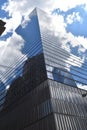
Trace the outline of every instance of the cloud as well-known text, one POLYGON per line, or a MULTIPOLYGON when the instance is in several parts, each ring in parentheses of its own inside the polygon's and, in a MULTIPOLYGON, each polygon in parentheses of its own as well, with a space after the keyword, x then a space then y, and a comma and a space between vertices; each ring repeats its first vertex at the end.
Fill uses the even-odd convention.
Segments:
POLYGON ((72 24, 74 22, 78 22, 82 23, 82 18, 80 16, 79 12, 73 12, 72 14, 68 15, 66 19, 67 23, 68 24, 72 24))
POLYGON ((81 46, 78 48, 82 50, 80 51, 84 51, 84 53, 87 48, 87 44, 86 44, 87 42, 87 38, 84 38, 84 36, 75 36, 70 32, 68 33, 66 33, 67 41, 68 43, 69 41, 72 45, 72 47, 79 46, 81 46))
POLYGON ((87 85, 85 85, 77 83, 78 87, 79 88, 85 90, 87 90, 87 85))
POLYGON ((66 50, 66 53, 68 53, 69 57, 65 58, 65 66, 68 66, 68 70, 70 69, 71 65, 69 67, 70 62, 71 62, 73 66, 81 67, 84 62, 85 58, 85 55, 83 55, 85 52, 87 48, 87 46, 85 44, 87 41, 87 39, 83 37, 79 36, 79 37, 74 36, 73 34, 69 32, 69 34, 66 30, 66 26, 68 25, 64 22, 64 17, 62 15, 58 15, 54 14, 54 15, 50 17, 51 16, 46 16, 46 19, 41 13, 39 17, 40 21, 39 22, 41 27, 41 31, 42 33, 43 31, 42 36, 44 33, 49 35, 49 37, 53 38, 51 39, 56 39, 55 41, 59 44, 59 48, 62 50, 66 50), (74 56, 75 55, 71 55, 72 49, 71 51, 71 47, 73 48, 77 47, 78 45, 78 55, 74 56), (78 64, 76 64, 76 59, 78 62, 78 64), (83 44, 84 41, 84 47, 82 46, 83 44), (74 57, 74 61, 73 59, 72 57, 74 57), (70 43, 70 45, 67 44, 70 43), (49 26, 48 24, 49 22, 49 26), (80 61, 82 62, 79 62, 80 61))
POLYGON ((14 32, 14 31, 18 26, 21 22, 22 18, 20 13, 18 12, 14 12, 14 13, 10 19, 9 17, 9 19, 5 17, 5 18, 2 19, 6 22, 5 28, 6 26, 6 29, 3 34, 4 35, 5 35, 9 32, 14 32))
POLYGON ((83 8, 87 13, 87 4, 84 4, 83 8))
POLYGON ((79 5, 85 5, 83 4, 87 5, 87 1, 85 0, 77 0, 73 1, 67 0, 63 1, 65 0, 57 1, 59 0, 54 0, 53 8, 54 6, 54 8, 58 8, 63 11, 66 11, 79 5))
MULTIPOLYGON (((6 30, 3 35, 8 34, 6 33, 11 32, 14 34, 9 38, 5 40, 7 41, 0 41, 0 53, 2 57, 0 57, 0 64, 5 64, 9 66, 9 62, 10 60, 10 64, 14 64, 15 67, 16 63, 17 62, 18 62, 17 58, 20 57, 25 57, 24 59, 26 59, 26 56, 23 54, 22 54, 21 50, 24 45, 24 41, 21 37, 14 33, 14 31, 20 23, 22 22, 22 26, 23 27, 25 27, 27 24, 28 19, 29 21, 29 17, 27 20, 27 17, 33 8, 38 7, 50 14, 51 14, 54 9, 58 9, 58 8, 62 11, 66 12, 66 11, 79 5, 85 5, 85 11, 87 7, 87 0, 77 0, 73 1, 67 0, 60 0, 62 1, 56 0, 45 0, 47 1, 41 0, 22 0, 22 2, 19 0, 8 0, 8 2, 3 5, 2 9, 7 12, 9 13, 9 18, 6 17, 5 16, 4 21, 6 21, 6 30), (24 19, 23 23, 22 21, 23 17, 24 19)), ((52 19, 51 24, 49 24, 50 28, 46 28, 50 30, 51 33, 54 29, 53 35, 56 35, 54 36, 59 38, 57 39, 62 42, 61 47, 70 53, 71 51, 70 46, 67 45, 68 41, 73 47, 79 46, 78 51, 79 53, 83 52, 84 54, 87 48, 87 38, 84 38, 84 36, 74 36, 71 32, 67 32, 65 28, 69 25, 67 24, 71 24, 74 22, 82 22, 82 18, 80 16, 79 12, 73 12, 73 13, 67 16, 67 21, 65 24, 64 18, 65 17, 60 14, 56 15, 52 15, 53 18, 52 19), (67 48, 68 46, 68 50, 67 48)), ((82 61, 83 62, 80 62, 78 67, 81 67, 83 63, 86 56, 87 55, 80 57, 75 57, 78 59, 82 61)), ((4 67, 3 69, 0 70, 1 73, 6 74, 6 70, 4 67), (1 72, 1 71, 2 70, 4 71, 2 72, 1 72)), ((71 56, 66 60, 69 60, 73 57, 71 56)), ((45 23, 41 23, 46 27, 45 24, 45 23)), ((73 63, 74 67, 76 64, 73 63)), ((48 24, 49 22, 45 21, 48 24)), ((43 19, 43 16, 42 17, 43 19)))
MULTIPOLYGON (((67 0, 63 1, 65 0, 58 1, 60 0, 46 0, 44 3, 44 0, 22 0, 22 2, 19 1, 21 0, 8 0, 8 2, 3 5, 2 8, 4 10, 10 14, 8 15, 12 18, 6 19, 8 18, 3 19, 7 22, 6 26, 6 30, 5 33, 7 33, 7 32, 15 30, 20 23, 21 23, 22 17, 26 17, 28 14, 29 16, 29 14, 33 8, 38 7, 47 12, 50 13, 55 9, 58 8, 61 10, 65 11, 69 10, 69 9, 77 6, 78 5, 85 5, 86 7, 87 3, 87 0, 77 0, 73 1, 67 0)), ((73 14, 68 16, 67 19, 67 23, 70 24, 74 21, 80 21, 81 23, 81 18, 78 11, 77 13, 74 12, 73 14)))
POLYGON ((22 54, 21 50, 22 50, 23 45, 24 47, 24 41, 20 36, 15 33, 13 33, 12 37, 9 38, 5 41, 0 41, 0 80, 1 78, 3 82, 7 82, 5 81, 9 79, 7 78, 14 76, 15 74, 15 68, 18 68, 20 65, 21 64, 27 59, 26 55, 22 54))
POLYGON ((65 0, 58 1, 60 0, 49 0, 51 1, 47 0, 44 2, 44 0, 39 0, 41 1, 37 0, 31 0, 33 1, 29 0, 22 0, 22 2, 19 1, 21 0, 8 0, 7 4, 4 4, 3 9, 7 11, 9 11, 9 15, 11 15, 15 12, 18 11, 23 14, 24 14, 28 11, 36 7, 38 7, 45 10, 46 11, 56 9, 54 8, 59 8, 61 10, 66 11, 71 8, 76 7, 78 5, 85 5, 83 4, 87 5, 87 1, 85 0, 77 0, 73 1, 67 0, 63 1, 65 0))

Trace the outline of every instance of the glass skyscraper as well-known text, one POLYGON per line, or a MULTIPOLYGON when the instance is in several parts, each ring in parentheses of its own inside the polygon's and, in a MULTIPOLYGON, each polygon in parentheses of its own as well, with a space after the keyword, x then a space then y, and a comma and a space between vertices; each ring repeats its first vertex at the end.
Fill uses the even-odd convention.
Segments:
POLYGON ((69 51, 65 45, 65 42, 61 42, 63 38, 57 35, 57 33, 53 25, 53 19, 48 14, 37 8, 32 11, 28 17, 15 31, 16 35, 21 39, 18 44, 23 44, 20 50, 21 56, 17 55, 17 60, 14 61, 13 64, 9 62, 10 67, 6 66, 5 67, 6 72, 1 75, 2 84, 4 85, 3 91, 5 90, 5 86, 9 86, 9 89, 4 92, 3 98, 0 98, 0 104, 1 109, 0 116, 0 129, 3 130, 87 130, 87 97, 83 98, 82 94, 86 93, 86 90, 78 88, 81 86, 87 86, 87 64, 82 62, 78 56, 74 55, 69 51), (2 101, 1 99, 4 99, 4 104, 2 101))

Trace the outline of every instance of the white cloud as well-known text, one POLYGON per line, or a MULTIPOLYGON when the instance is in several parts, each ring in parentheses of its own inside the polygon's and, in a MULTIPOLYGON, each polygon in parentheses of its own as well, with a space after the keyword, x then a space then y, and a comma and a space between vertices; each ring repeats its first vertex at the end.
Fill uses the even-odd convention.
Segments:
POLYGON ((24 45, 24 41, 20 36, 15 33, 13 33, 12 37, 9 38, 5 41, 0 41, 0 80, 1 78, 4 83, 11 75, 11 78, 14 74, 14 68, 17 68, 20 64, 21 63, 22 63, 27 59, 25 55, 23 54, 22 54, 21 50, 24 45))
POLYGON ((87 5, 86 3, 83 7, 83 8, 87 13, 87 5))
POLYGON ((18 26, 21 22, 21 20, 22 18, 20 13, 16 11, 16 13, 15 11, 11 18, 7 19, 8 18, 3 18, 3 19, 6 23, 5 28, 6 26, 6 29, 3 34, 4 35, 8 33, 6 32, 13 32, 18 26))
POLYGON ((71 42, 72 43, 72 47, 79 46, 80 45, 81 46, 81 49, 82 51, 84 50, 84 53, 87 48, 87 38, 84 38, 84 36, 75 36, 70 31, 69 33, 66 33, 66 36, 68 40, 68 42, 71 42), (84 49, 82 49, 82 46, 83 46, 84 49), (82 45, 82 46, 81 46, 82 45))
POLYGON ((70 43, 72 47, 77 47, 78 45, 78 54, 84 53, 85 52, 87 48, 86 48, 85 44, 87 41, 87 39, 83 37, 79 36, 81 37, 77 37, 72 34, 73 33, 68 33, 66 30, 66 26, 68 25, 64 23, 64 17, 60 15, 53 15, 51 18, 49 15, 44 16, 41 14, 39 14, 40 18, 39 16, 40 21, 39 21, 41 28, 41 32, 43 32, 42 34, 44 33, 50 35, 48 36, 52 38, 52 36, 54 40, 55 38, 55 41, 59 44, 59 48, 62 49, 66 50, 66 52, 68 52, 69 57, 67 56, 64 62, 65 62, 65 66, 68 66, 68 70, 71 66, 71 64, 69 67, 70 61, 74 67, 75 66, 81 67, 84 62, 85 58, 85 56, 83 55, 75 56, 70 54, 71 52, 70 46, 67 45, 68 41, 70 43), (84 43, 84 47, 80 45, 83 45, 83 41, 84 43), (78 65, 76 61, 76 59, 78 61, 78 65), (73 56, 74 58, 74 59, 72 58, 73 56), (48 24, 49 22, 49 26, 48 24), (81 39, 83 40, 80 40, 81 39), (79 62, 80 61, 82 62, 79 62))
POLYGON ((87 90, 87 85, 83 85, 79 83, 77 83, 78 87, 79 88, 85 90, 87 90))
POLYGON ((59 10, 67 11, 68 9, 76 7, 78 5, 85 5, 83 4, 87 5, 87 0, 74 0, 76 1, 67 0, 63 1, 65 0, 58 1, 60 0, 54 0, 53 8, 54 7, 55 8, 56 7, 61 9, 59 10))
POLYGON ((8 0, 8 4, 6 4, 3 6, 3 10, 4 8, 7 12, 8 10, 10 15, 11 15, 15 12, 18 11, 23 14, 24 14, 28 11, 36 7, 38 7, 45 10, 45 11, 52 10, 56 8, 60 8, 61 10, 66 11, 71 8, 76 7, 78 5, 85 5, 83 4, 87 5, 87 0, 77 0, 73 1, 67 0, 63 1, 65 0, 58 1, 60 0, 49 0, 51 1, 47 0, 46 1, 42 0, 38 1, 40 0, 31 0, 33 1, 29 0, 22 0, 22 2, 19 1, 21 0, 8 0))
POLYGON ((80 44, 86 49, 87 49, 87 38, 84 38, 84 36, 77 36, 76 38, 75 36, 76 41, 80 44))
POLYGON ((80 16, 79 12, 73 12, 72 14, 68 15, 66 19, 67 23, 68 24, 72 24, 73 22, 77 22, 77 21, 81 23, 82 23, 82 18, 80 16))
MULTIPOLYGON (((45 0, 47 1, 41 0, 21 0, 23 1, 17 0, 8 0, 7 4, 3 4, 5 5, 1 8, 4 10, 8 12, 10 17, 9 19, 5 18, 4 19, 6 22, 6 30, 4 34, 11 31, 13 32, 16 28, 21 22, 22 18, 23 15, 25 19, 29 13, 30 13, 33 8, 38 7, 47 12, 50 13, 55 9, 58 8, 61 10, 66 11, 69 9, 76 7, 78 5, 85 5, 85 10, 87 6, 87 0, 77 0, 73 1, 67 0, 60 0, 62 1, 56 0, 45 0)), ((51 22, 50 29, 51 31, 54 30, 54 35, 59 38, 62 44, 62 48, 66 48, 65 49, 70 52, 70 50, 69 45, 67 50, 67 42, 69 42, 71 43, 73 47, 78 46, 79 46, 79 52, 85 52, 85 51, 87 48, 87 38, 81 37, 83 36, 79 36, 77 37, 72 35, 74 34, 70 33, 67 33, 66 28, 67 24, 64 21, 64 17, 61 15, 54 15, 52 20, 51 22), (78 45, 83 45, 84 47, 84 49, 80 46, 78 45)), ((13 34, 11 38, 10 38, 5 41, 0 41, 0 52, 3 57, 4 54, 4 57, 0 58, 0 64, 4 64, 5 66, 5 62, 8 66, 10 61, 10 63, 15 65, 15 61, 17 61, 17 57, 22 57, 23 55, 20 50, 24 44, 24 43, 23 39, 16 34, 13 34), (3 49, 4 47, 4 51, 3 49), (10 56, 10 59, 9 58, 10 56)), ((76 14, 74 11, 72 15, 68 15, 67 19, 67 23, 70 24, 76 21, 82 22, 81 19, 82 21, 78 11, 76 14)), ((25 27, 27 23, 27 20, 23 25, 22 27, 25 27)), ((79 59, 82 60, 82 63, 84 62, 84 57, 83 59, 79 59)), ((3 69, 2 69, 4 74, 6 71, 3 69)), ((46 25, 43 22, 44 26, 46 25)), ((80 67, 82 64, 79 64, 80 67)), ((79 56, 78 58, 80 58, 79 56)), ((74 66, 74 63, 73 64, 74 66)))
MULTIPOLYGON (((7 24, 12 24, 8 26, 10 26, 10 28, 12 27, 13 28, 17 27, 14 25, 17 24, 16 25, 20 23, 17 21, 20 21, 22 16, 24 16, 28 15, 33 8, 38 7, 47 12, 53 11, 55 8, 59 8, 61 10, 66 11, 71 8, 76 7, 78 5, 85 5, 83 4, 87 5, 87 0, 77 0, 73 1, 67 0, 63 1, 65 0, 58 1, 60 0, 45 0, 47 1, 41 0, 22 0, 22 2, 19 0, 8 0, 7 4, 4 4, 2 8, 4 10, 8 12, 10 17, 11 16, 12 16, 12 20, 11 18, 9 22, 8 20, 9 23, 7 24), (13 23, 13 27, 12 25, 13 23), (15 21, 16 19, 16 22, 15 21)), ((79 16, 76 16, 78 20, 80 19, 79 16)))
POLYGON ((24 20, 23 19, 21 25, 23 29, 24 28, 27 26, 27 25, 29 21, 30 20, 29 15, 25 17, 24 20))

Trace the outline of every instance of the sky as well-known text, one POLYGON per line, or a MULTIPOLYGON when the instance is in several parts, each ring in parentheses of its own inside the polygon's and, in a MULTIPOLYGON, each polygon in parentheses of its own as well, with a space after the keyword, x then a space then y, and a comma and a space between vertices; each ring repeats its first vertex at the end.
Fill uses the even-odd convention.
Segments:
MULTIPOLYGON (((0 64, 3 65, 9 66, 9 59, 11 64, 13 64, 16 59, 17 61, 17 57, 24 56, 20 51, 23 45, 23 39, 15 33, 15 29, 26 19, 27 19, 27 15, 36 7, 37 7, 45 11, 53 17, 53 26, 52 26, 55 30, 56 35, 61 34, 59 35, 65 36, 63 37, 67 39, 67 43, 66 46, 70 52, 71 52, 79 57, 83 63, 87 64, 87 21, 87 0, 77 0, 73 1, 69 0, 45 0, 47 1, 41 0, 21 0, 23 1, 17 0, 0 0, 0 19, 4 20, 6 23, 6 29, 2 36, 0 38, 0 64), (20 43, 20 44, 17 43, 21 42, 20 43), (13 58, 14 56, 14 60, 13 58)), ((87 86, 81 86, 85 89, 87 89, 87 86)), ((80 64, 80 66, 83 66, 83 64, 80 64)), ((3 70, 3 74, 4 72, 6 70, 3 70)), ((25 58, 26 60, 26 55, 25 58)), ((1 69, 0 71, 1 73, 1 69)))

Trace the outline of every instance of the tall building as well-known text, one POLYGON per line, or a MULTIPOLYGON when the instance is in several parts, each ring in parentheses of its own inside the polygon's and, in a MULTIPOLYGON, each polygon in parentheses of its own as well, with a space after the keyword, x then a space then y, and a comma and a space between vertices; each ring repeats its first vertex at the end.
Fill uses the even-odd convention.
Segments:
MULTIPOLYGON (((20 67, 16 68, 17 72, 11 79, 7 81, 10 86, 5 97, 5 101, 4 102, 2 111, 0 113, 0 129, 3 130, 87 130, 87 97, 83 98, 82 94, 86 93, 86 90, 78 88, 78 86, 87 85, 87 71, 86 73, 87 68, 86 63, 83 64, 80 60, 80 58, 74 55, 66 48, 65 43, 61 42, 61 37, 58 36, 56 31, 53 27, 52 18, 47 14, 39 9, 34 9, 29 15, 27 20, 22 23, 16 30, 17 35, 21 37, 24 41, 24 45, 21 51, 23 54, 27 56, 27 60, 23 63, 23 57, 19 58, 16 64, 20 67)), ((13 75, 13 70, 12 73, 13 75)))
MULTIPOLYGON (((3 104, 5 100, 4 96, 5 98, 6 93, 5 86, 1 80, 0 78, 0 109, 1 111, 3 107, 2 103, 3 104)), ((1 36, 5 29, 4 25, 6 24, 4 21, 0 20, 0 36, 1 36)))

